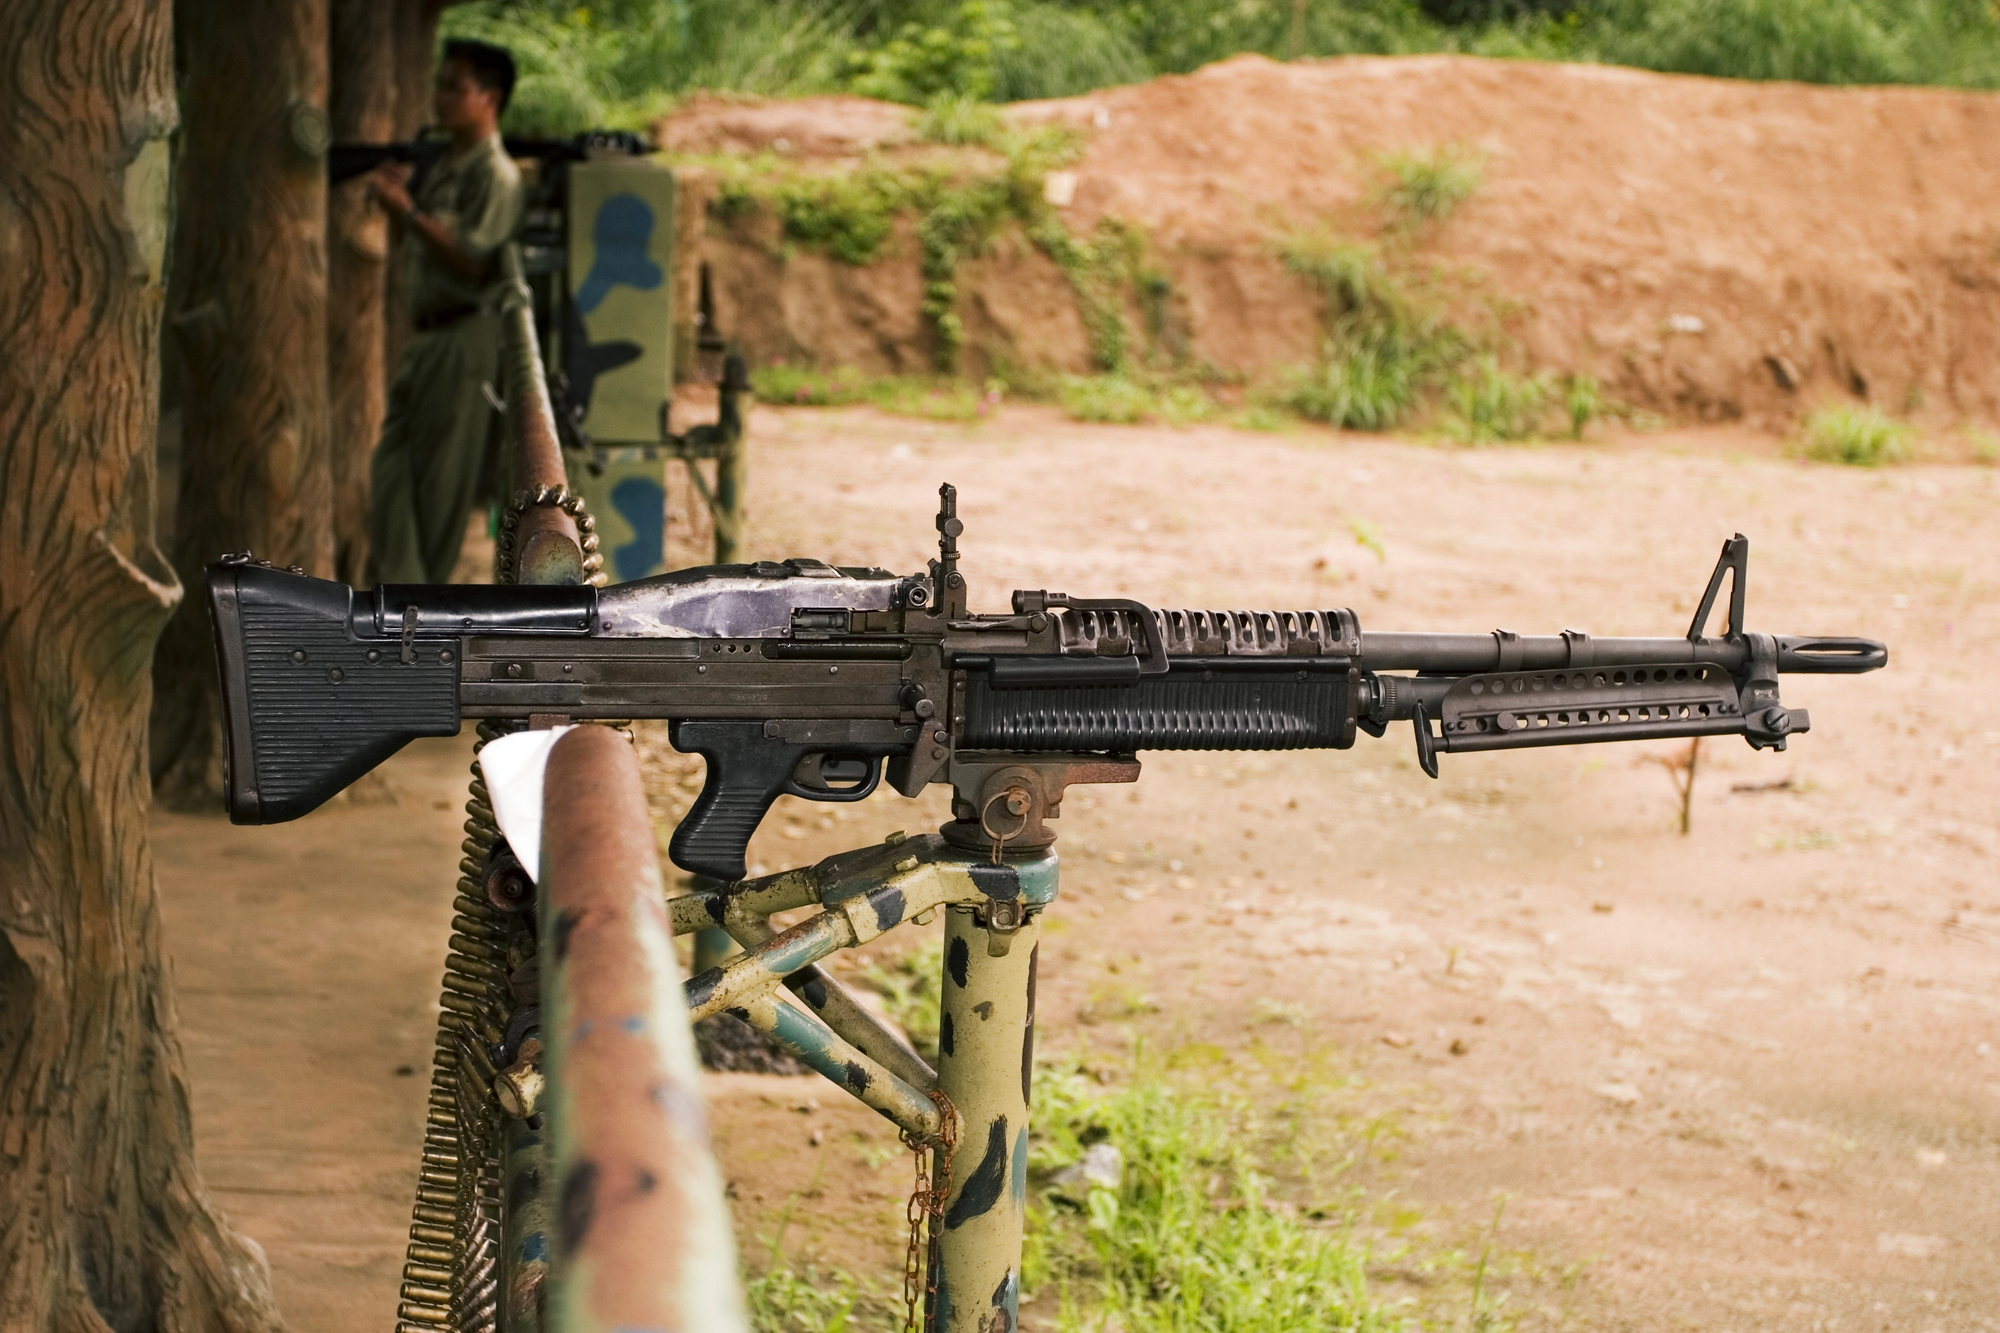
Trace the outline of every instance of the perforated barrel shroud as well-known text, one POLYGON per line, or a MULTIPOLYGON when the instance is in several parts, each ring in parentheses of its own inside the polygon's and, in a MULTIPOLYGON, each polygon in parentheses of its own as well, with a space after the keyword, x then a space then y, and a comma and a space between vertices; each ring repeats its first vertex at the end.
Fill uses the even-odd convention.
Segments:
MULTIPOLYGON (((979 671, 967 672, 964 685, 962 746, 976 749, 1111 752, 1187 750, 1346 748, 1354 743, 1357 679, 1348 661, 1360 648, 1358 620, 1349 610, 1291 612, 1167 610, 1153 612, 1168 651, 1170 671, 1125 683, 1041 683, 1008 688, 979 671)), ((1065 609, 1056 618, 1064 658, 1119 655, 1135 652, 1132 612, 1065 609)))

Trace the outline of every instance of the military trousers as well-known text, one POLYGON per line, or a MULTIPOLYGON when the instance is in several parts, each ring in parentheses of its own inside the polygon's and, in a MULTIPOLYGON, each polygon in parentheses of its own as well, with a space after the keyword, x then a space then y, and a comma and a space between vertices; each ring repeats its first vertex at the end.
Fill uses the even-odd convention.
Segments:
POLYGON ((451 579, 486 462, 501 423, 482 386, 499 382, 500 331, 498 317, 476 313, 443 328, 414 332, 399 357, 389 392, 382 434, 371 463, 370 520, 371 563, 376 581, 387 583, 441 583, 451 579))

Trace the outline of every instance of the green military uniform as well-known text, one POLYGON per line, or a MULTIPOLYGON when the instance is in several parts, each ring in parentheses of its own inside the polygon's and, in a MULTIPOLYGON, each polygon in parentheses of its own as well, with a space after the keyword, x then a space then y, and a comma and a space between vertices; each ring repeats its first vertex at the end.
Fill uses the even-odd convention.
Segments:
POLYGON ((462 250, 482 262, 481 278, 468 278, 448 266, 420 237, 410 236, 407 299, 415 330, 399 358, 389 393, 382 435, 371 466, 370 537, 375 578, 384 583, 446 582, 455 566, 497 418, 481 386, 499 381, 499 323, 495 293, 498 251, 518 226, 524 200, 520 173, 495 136, 435 163, 414 199, 418 209, 453 231, 462 250))

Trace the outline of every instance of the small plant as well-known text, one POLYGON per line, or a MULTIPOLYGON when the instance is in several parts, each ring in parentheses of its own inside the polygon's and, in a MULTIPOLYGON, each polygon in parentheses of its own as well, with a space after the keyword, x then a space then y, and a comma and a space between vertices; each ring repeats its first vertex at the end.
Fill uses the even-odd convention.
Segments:
POLYGON ((1379 153, 1373 161, 1383 177, 1370 196, 1391 229, 1410 232, 1442 223, 1477 191, 1483 176, 1483 157, 1469 150, 1449 145, 1434 145, 1424 148, 1379 153))
POLYGON ((925 141, 954 146, 974 145, 1000 147, 1006 125, 995 106, 964 94, 947 92, 933 96, 916 119, 917 132, 925 141))
POLYGON ((1473 445, 1530 439, 1540 432, 1554 391, 1554 377, 1547 372, 1520 377, 1505 370, 1492 353, 1479 356, 1452 378, 1444 393, 1449 412, 1441 425, 1446 436, 1473 445))
POLYGON ((1702 737, 1694 737, 1685 751, 1665 756, 1647 756, 1647 760, 1660 766, 1667 771, 1673 784, 1678 802, 1678 830, 1683 837, 1690 834, 1692 798, 1699 760, 1702 737))
POLYGON ((1975 463, 1990 467, 2000 463, 2000 437, 1987 431, 1970 431, 1969 440, 1971 458, 1975 463))
POLYGON ((1570 439, 1581 440, 1586 429, 1604 410, 1600 387, 1595 377, 1574 372, 1566 378, 1563 394, 1563 406, 1570 423, 1570 439))
POLYGON ((1874 467, 1903 462, 1910 457, 1914 430, 1874 408, 1841 405, 1816 411, 1804 423, 1798 445, 1805 458, 1857 466, 1874 467))

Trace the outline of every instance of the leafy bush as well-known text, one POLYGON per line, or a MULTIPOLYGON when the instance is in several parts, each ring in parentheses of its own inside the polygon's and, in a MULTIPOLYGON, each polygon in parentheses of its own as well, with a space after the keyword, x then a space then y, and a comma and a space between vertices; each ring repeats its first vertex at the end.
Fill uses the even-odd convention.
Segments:
POLYGON ((1911 428, 1871 407, 1841 406, 1823 409, 1810 415, 1803 425, 1799 442, 1801 454, 1814 460, 1869 467, 1904 462, 1910 457, 1914 433, 1911 428))
POLYGON ((981 100, 992 95, 997 81, 996 64, 999 53, 1018 41, 1003 8, 980 0, 962 0, 941 21, 933 24, 905 23, 887 44, 850 54, 850 87, 861 95, 919 106, 947 93, 981 100))

